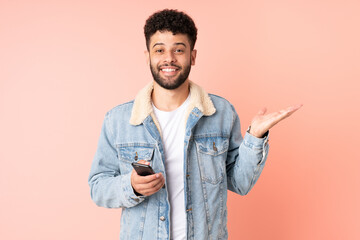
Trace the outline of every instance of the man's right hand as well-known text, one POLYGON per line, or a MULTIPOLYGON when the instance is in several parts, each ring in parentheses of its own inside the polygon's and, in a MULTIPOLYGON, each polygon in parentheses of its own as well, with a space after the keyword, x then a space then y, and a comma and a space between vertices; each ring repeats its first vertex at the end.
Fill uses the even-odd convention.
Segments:
MULTIPOLYGON (((142 176, 138 175, 136 171, 133 168, 131 175, 131 184, 134 190, 138 193, 145 196, 149 196, 155 193, 161 189, 164 186, 165 182, 164 176, 160 173, 158 173, 146 176, 142 176)), ((139 163, 149 165, 150 163, 144 160, 140 160, 139 163)))

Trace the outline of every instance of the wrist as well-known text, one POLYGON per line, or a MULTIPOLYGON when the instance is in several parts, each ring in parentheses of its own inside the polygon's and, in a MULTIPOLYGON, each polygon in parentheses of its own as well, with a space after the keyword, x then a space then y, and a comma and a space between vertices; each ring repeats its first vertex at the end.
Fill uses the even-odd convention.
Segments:
POLYGON ((268 129, 265 133, 261 132, 260 133, 251 128, 251 125, 250 125, 247 130, 248 133, 255 137, 259 138, 263 138, 267 136, 269 132, 268 129))
POLYGON ((139 193, 133 188, 133 191, 136 196, 140 197, 141 196, 145 196, 139 193))

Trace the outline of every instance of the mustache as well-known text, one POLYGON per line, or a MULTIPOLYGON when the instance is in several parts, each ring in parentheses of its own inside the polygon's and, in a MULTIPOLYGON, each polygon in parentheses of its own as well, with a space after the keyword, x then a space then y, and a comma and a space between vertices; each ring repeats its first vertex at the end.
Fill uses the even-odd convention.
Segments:
POLYGON ((180 69, 181 69, 181 66, 177 65, 173 63, 168 64, 169 63, 163 64, 158 67, 159 70, 161 67, 165 67, 170 66, 176 67, 180 69))

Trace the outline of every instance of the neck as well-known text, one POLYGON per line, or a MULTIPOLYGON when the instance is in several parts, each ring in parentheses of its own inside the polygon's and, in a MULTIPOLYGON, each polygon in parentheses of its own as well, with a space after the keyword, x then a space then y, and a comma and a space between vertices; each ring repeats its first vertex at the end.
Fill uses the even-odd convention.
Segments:
POLYGON ((189 94, 189 80, 186 80, 181 86, 176 89, 171 90, 165 89, 160 86, 154 81, 154 88, 152 94, 152 99, 153 103, 156 107, 158 109, 162 111, 172 111, 178 108, 187 98, 189 94))

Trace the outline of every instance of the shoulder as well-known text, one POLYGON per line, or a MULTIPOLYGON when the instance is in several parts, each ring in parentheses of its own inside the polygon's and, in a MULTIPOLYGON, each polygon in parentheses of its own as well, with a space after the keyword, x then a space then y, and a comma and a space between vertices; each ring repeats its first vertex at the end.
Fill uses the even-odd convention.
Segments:
POLYGON ((234 107, 228 100, 223 97, 213 94, 208 94, 212 101, 216 109, 216 111, 220 111, 222 110, 235 112, 235 108, 234 107))
POLYGON ((131 114, 132 108, 133 108, 134 100, 132 100, 118 105, 109 110, 106 114, 106 118, 114 118, 123 117, 131 114))
POLYGON ((210 94, 208 94, 211 99, 217 101, 222 101, 230 103, 228 100, 223 97, 222 97, 218 95, 209 93, 210 94))

